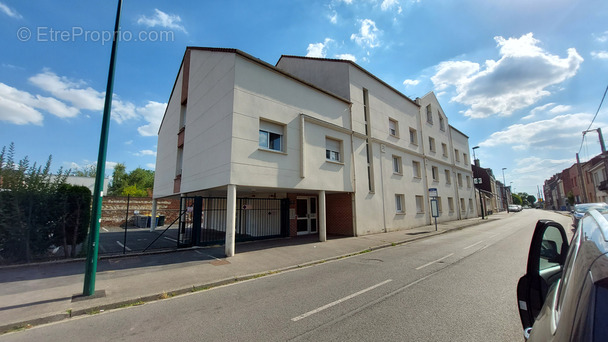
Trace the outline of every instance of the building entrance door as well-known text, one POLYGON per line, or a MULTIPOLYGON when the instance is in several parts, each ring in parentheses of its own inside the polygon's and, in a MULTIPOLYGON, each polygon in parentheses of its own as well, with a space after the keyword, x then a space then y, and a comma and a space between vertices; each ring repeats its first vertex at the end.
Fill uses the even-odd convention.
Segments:
POLYGON ((299 196, 296 200, 297 231, 298 235, 312 234, 317 232, 317 198, 312 196, 299 196))

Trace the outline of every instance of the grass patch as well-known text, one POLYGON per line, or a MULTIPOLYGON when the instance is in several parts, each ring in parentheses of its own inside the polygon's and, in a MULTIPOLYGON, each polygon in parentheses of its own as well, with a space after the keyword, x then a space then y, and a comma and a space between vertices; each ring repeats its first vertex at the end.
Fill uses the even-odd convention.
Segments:
POLYGON ((72 315, 72 309, 68 309, 67 311, 66 309, 66 312, 69 318, 70 317, 71 319, 72 315))
POLYGON ((94 308, 96 309, 93 309, 86 311, 86 314, 91 315, 99 314, 101 312, 99 308, 94 308))
POLYGON ((140 300, 139 301, 131 303, 126 303, 122 305, 121 305, 117 308, 125 308, 129 307, 138 306, 145 304, 145 302, 140 300))

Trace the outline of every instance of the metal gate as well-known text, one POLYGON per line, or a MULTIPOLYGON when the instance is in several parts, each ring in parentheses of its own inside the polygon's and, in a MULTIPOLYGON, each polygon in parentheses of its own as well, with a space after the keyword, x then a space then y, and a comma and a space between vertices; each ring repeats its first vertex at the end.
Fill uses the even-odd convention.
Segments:
MULTIPOLYGON (((227 199, 218 197, 182 197, 180 208, 181 213, 178 236, 178 247, 189 247, 195 245, 225 244, 227 199)), ((245 241, 285 236, 289 236, 289 199, 281 199, 237 198, 235 233, 235 241, 245 241)))

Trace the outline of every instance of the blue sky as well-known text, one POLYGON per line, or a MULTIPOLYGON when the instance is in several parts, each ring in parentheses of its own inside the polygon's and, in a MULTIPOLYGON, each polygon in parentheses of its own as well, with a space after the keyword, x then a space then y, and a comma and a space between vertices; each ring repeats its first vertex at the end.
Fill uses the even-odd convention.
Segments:
MULTIPOLYGON (((600 152, 597 134, 589 134, 583 139, 582 133, 591 123, 608 82, 608 3, 604 0, 432 0, 182 1, 156 1, 124 0, 117 60, 106 174, 110 177, 114 163, 125 163, 129 171, 137 167, 154 169, 158 127, 186 46, 234 47, 274 65, 282 54, 351 59, 413 99, 434 90, 451 124, 469 136, 483 167, 491 167, 500 180, 504 166, 506 182, 519 191, 536 194, 537 184, 574 163, 577 151, 585 161, 600 152)), ((97 161, 103 102, 117 1, 29 0, 0 0, 0 147, 15 142, 18 159, 26 155, 40 164, 53 154, 53 168, 82 168, 97 161)), ((608 131, 605 105, 591 126, 608 131)))

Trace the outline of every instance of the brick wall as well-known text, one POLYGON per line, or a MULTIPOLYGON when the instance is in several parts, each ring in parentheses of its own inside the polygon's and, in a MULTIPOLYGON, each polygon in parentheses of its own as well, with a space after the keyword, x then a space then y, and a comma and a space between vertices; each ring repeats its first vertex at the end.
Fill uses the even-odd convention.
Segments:
POLYGON ((353 225, 352 202, 351 194, 347 193, 341 193, 337 194, 326 194, 326 201, 327 235, 332 235, 353 236, 353 225))
MULTIPOLYGON (((124 226, 125 219, 127 214, 127 197, 120 197, 108 196, 103 198, 101 220, 101 226, 111 227, 124 226)), ((157 215, 161 215, 165 216, 165 225, 169 224, 178 217, 180 203, 178 198, 174 199, 161 199, 157 200, 157 215)), ((128 214, 129 220, 129 225, 133 224, 134 211, 139 211, 139 215, 151 215, 152 205, 152 198, 148 197, 133 197, 129 199, 129 210, 128 214)))

